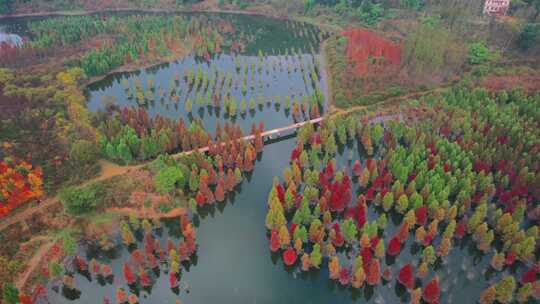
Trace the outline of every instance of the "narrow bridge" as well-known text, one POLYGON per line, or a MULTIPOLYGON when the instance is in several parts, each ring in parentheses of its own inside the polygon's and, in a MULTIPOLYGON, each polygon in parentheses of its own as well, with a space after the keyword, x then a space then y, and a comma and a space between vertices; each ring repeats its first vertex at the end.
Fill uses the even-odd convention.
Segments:
MULTIPOLYGON (((272 139, 276 139, 284 135, 283 133, 285 133, 289 131, 298 129, 307 124, 317 124, 323 121, 326 117, 320 117, 314 119, 297 123, 283 127, 265 131, 261 135, 264 141, 265 138, 272 139)), ((209 148, 210 147, 206 146, 200 148, 188 151, 182 152, 172 155, 174 159, 194 153, 197 151, 200 153, 204 153, 208 152, 209 148)), ((239 139, 247 141, 255 139, 255 135, 249 135, 239 139)))

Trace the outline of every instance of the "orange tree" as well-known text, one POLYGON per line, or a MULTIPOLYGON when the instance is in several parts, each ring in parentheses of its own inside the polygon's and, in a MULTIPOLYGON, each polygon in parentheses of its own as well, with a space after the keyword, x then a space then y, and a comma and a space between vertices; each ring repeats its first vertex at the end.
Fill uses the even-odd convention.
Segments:
POLYGON ((7 215, 11 210, 33 199, 39 198, 43 196, 43 184, 41 167, 35 168, 30 164, 28 162, 8 157, 0 162, 0 217, 7 215))

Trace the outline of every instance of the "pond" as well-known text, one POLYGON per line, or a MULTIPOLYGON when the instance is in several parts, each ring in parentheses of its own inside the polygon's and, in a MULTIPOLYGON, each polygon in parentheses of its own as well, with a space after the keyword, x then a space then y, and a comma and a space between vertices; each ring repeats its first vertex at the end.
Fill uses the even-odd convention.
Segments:
MULTIPOLYGON (((304 273, 296 269, 284 266, 280 256, 276 256, 270 252, 267 230, 264 225, 267 209, 267 198, 274 176, 281 176, 283 170, 288 164, 289 154, 295 144, 295 139, 289 139, 266 146, 261 159, 256 165, 251 178, 243 183, 233 199, 217 205, 196 220, 198 247, 196 262, 188 270, 182 269, 181 288, 179 296, 169 288, 168 276, 162 272, 149 293, 142 291, 139 296, 140 303, 173 303, 179 297, 183 303, 361 303, 398 303, 403 292, 394 280, 373 289, 367 288, 354 291, 328 279, 328 268, 325 262, 320 270, 304 273)), ((472 303, 471 299, 476 298, 491 279, 490 274, 481 272, 489 263, 489 258, 478 254, 474 242, 468 240, 456 243, 444 265, 439 265, 437 274, 440 278, 441 294, 441 303, 472 303)), ((82 292, 76 303, 96 303, 106 295, 113 300, 117 286, 130 290, 123 281, 122 267, 129 257, 128 249, 122 246, 112 261, 102 255, 99 261, 111 264, 115 277, 114 283, 101 286, 95 281, 91 282, 80 274, 75 275, 76 287, 82 292)), ((399 268, 407 263, 418 259, 420 254, 411 237, 396 261, 385 260, 391 266, 395 277, 399 268)), ((163 223, 162 246, 170 235, 178 235, 179 220, 170 220, 163 223)), ((346 165, 350 168, 349 151, 357 152, 356 145, 350 149, 342 150, 337 158, 339 167, 346 165)), ((50 290, 49 297, 50 303, 73 303, 61 294, 50 290)), ((385 236, 386 240, 397 231, 398 226, 390 220, 385 236)), ((375 220, 379 214, 370 206, 369 220, 375 220)), ((82 256, 89 259, 97 254, 93 250, 82 256)), ((436 274, 431 270, 427 278, 432 278, 436 274)))
POLYGON ((179 60, 131 73, 116 73, 92 84, 88 88, 88 106, 91 111, 104 111, 108 106, 131 107, 143 106, 151 117, 160 116, 187 121, 200 120, 207 131, 213 131, 217 122, 229 121, 240 125, 245 132, 249 132, 253 123, 264 122, 266 130, 289 125, 295 121, 307 119, 312 108, 317 105, 317 112, 322 114, 326 109, 323 96, 328 90, 323 58, 319 51, 319 44, 326 35, 311 25, 297 22, 277 20, 259 16, 210 14, 204 14, 209 18, 222 26, 226 25, 234 30, 224 43, 225 48, 223 53, 204 59, 198 56, 190 55, 179 60))

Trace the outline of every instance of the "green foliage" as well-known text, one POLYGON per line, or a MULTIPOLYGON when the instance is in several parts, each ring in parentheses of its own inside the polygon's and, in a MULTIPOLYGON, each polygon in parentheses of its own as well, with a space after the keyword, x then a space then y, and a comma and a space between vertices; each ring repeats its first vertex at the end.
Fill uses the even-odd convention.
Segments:
POLYGON ((7 14, 11 13, 11 4, 12 0, 0 0, 0 14, 7 14))
POLYGON ((419 10, 425 5, 425 4, 424 0, 401 0, 400 3, 401 7, 410 9, 419 10))
POLYGON ((19 303, 19 292, 18 288, 12 283, 10 282, 5 284, 4 283, 3 292, 3 297, 4 301, 8 304, 14 304, 19 303))
POLYGON ((48 266, 50 275, 51 278, 54 279, 58 278, 62 274, 63 270, 62 266, 57 262, 55 261, 51 261, 48 266))
POLYGON ((491 53, 489 49, 484 42, 474 42, 476 43, 472 43, 469 47, 468 60, 469 64, 475 65, 484 63, 490 61, 492 57, 491 53))
POLYGON ((361 5, 356 9, 356 16, 363 22, 368 25, 373 25, 378 22, 382 18, 384 10, 383 9, 382 4, 378 3, 374 3, 371 1, 363 1, 361 5))
POLYGON ((534 24, 530 23, 525 26, 520 34, 518 42, 519 47, 524 50, 526 50, 538 45, 540 42, 540 24, 534 24))
POLYGON ((353 242, 356 238, 357 234, 357 230, 356 225, 353 220, 350 218, 346 220, 345 220, 342 226, 343 233, 344 237, 347 242, 353 242))
POLYGON ((74 142, 71 146, 70 153, 70 157, 71 161, 78 165, 90 165, 96 162, 99 156, 99 150, 96 144, 87 140, 79 140, 74 142))
POLYGON ((424 23, 419 25, 410 32, 405 41, 404 46, 404 62, 410 70, 418 74, 431 74, 445 70, 451 72, 460 67, 465 58, 465 52, 461 40, 448 29, 439 24, 426 24, 424 23))
POLYGON ((293 238, 294 240, 299 239, 303 242, 307 242, 308 238, 308 233, 306 227, 303 225, 299 225, 295 230, 293 234, 293 238))
POLYGON ((60 199, 64 207, 67 212, 73 215, 81 215, 93 211, 98 204, 100 191, 101 190, 96 184, 78 188, 76 187, 69 187, 62 189, 59 193, 60 199))
POLYGON ((510 276, 506 276, 500 281, 496 284, 496 290, 497 300, 501 303, 509 303, 511 302, 513 298, 513 294, 516 287, 516 283, 514 277, 510 276))
POLYGON ((170 193, 174 190, 177 185, 180 185, 181 187, 185 186, 186 181, 184 175, 180 169, 174 166, 170 166, 162 169, 158 171, 154 178, 154 182, 158 191, 163 194, 170 193))
POLYGON ((311 265, 315 267, 315 268, 319 268, 321 264, 322 260, 322 258, 320 246, 319 244, 315 244, 313 247, 313 250, 310 255, 310 259, 311 265))
POLYGON ((312 10, 316 3, 316 0, 303 0, 304 8, 304 12, 306 12, 306 13, 312 10))
POLYGON ((62 236, 62 249, 64 253, 68 256, 71 256, 75 254, 77 247, 77 243, 70 232, 65 232, 62 236))

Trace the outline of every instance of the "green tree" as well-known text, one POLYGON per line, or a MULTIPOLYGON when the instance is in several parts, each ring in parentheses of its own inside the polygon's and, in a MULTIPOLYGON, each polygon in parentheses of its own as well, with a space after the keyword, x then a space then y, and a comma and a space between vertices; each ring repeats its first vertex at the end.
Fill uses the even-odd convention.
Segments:
POLYGON ((319 268, 322 261, 322 257, 319 244, 315 244, 311 253, 310 256, 311 265, 316 268, 319 268))
POLYGON ((394 196, 392 192, 388 192, 384 195, 383 200, 383 208, 385 211, 389 211, 392 207, 394 202, 394 196))
POLYGON ((70 158, 72 162, 78 165, 88 165, 92 164, 97 161, 99 154, 98 146, 94 143, 87 140, 79 140, 74 142, 71 146, 70 153, 70 158))
POLYGON ((184 185, 185 182, 183 173, 180 169, 173 166, 160 170, 154 177, 154 182, 158 191, 163 194, 170 193, 174 190, 177 184, 184 185))
POLYGON ((122 161, 127 164, 129 164, 133 159, 133 157, 129 148, 124 142, 122 142, 118 145, 117 150, 117 154, 122 161))
POLYGON ((489 49, 484 42, 476 42, 474 43, 473 43, 469 46, 468 61, 470 64, 475 65, 485 63, 492 59, 492 55, 489 49))
MULTIPOLYGON (((538 24, 534 24, 528 23, 523 29, 519 37, 518 43, 520 48, 524 50, 526 50, 535 46, 537 46, 540 42, 540 25, 538 24)), ((536 2, 540 3, 540 1, 536 2)))
POLYGON ((315 0, 303 0, 304 8, 304 12, 306 13, 310 11, 315 6, 316 2, 315 0))
POLYGON ((397 203, 396 210, 397 211, 402 214, 406 212, 404 211, 407 211, 409 205, 409 201, 407 196, 406 194, 402 194, 399 198, 397 203))
POLYGON ((67 256, 70 256, 75 254, 77 247, 77 243, 71 234, 72 233, 65 233, 62 237, 62 249, 67 256))
POLYGON ((7 14, 11 13, 11 4, 12 0, 0 0, 0 14, 7 14))
POLYGON ((384 11, 381 3, 374 3, 370 0, 365 0, 356 10, 356 16, 363 22, 368 25, 373 25, 379 21, 383 16, 384 11))
POLYGON ((76 187, 68 187, 60 190, 59 196, 62 203, 67 212, 73 215, 80 215, 94 210, 98 203, 99 188, 97 185, 92 185, 78 188, 76 187))
POLYGON ((189 187, 192 192, 196 192, 199 188, 199 177, 197 173, 193 170, 192 171, 189 178, 189 187))
POLYGON ((293 237, 296 241, 296 239, 300 239, 303 242, 307 242, 308 238, 308 233, 306 227, 303 225, 299 225, 295 230, 293 234, 293 237))
POLYGON ((356 226, 356 225, 353 220, 354 219, 349 218, 343 222, 342 228, 344 237, 347 242, 352 243, 356 238, 358 232, 356 226))
POLYGON ((514 277, 509 275, 508 275, 496 284, 496 288, 497 300, 501 303, 509 303, 511 302, 513 298, 513 294, 516 287, 516 283, 514 277))
POLYGON ((3 298, 7 304, 14 304, 19 303, 19 292, 18 288, 12 283, 11 282, 4 284, 3 291, 3 298))

